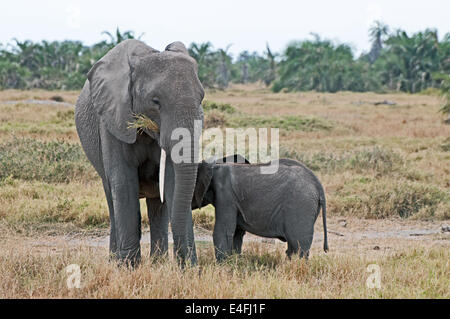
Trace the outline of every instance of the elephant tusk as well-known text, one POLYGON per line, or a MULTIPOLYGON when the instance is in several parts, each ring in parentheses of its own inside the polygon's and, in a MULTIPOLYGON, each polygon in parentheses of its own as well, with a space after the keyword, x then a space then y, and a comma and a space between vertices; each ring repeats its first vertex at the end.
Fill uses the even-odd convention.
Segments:
POLYGON ((160 199, 162 203, 164 200, 164 181, 165 177, 166 157, 166 153, 162 147, 161 150, 160 166, 159 177, 159 187, 160 199))

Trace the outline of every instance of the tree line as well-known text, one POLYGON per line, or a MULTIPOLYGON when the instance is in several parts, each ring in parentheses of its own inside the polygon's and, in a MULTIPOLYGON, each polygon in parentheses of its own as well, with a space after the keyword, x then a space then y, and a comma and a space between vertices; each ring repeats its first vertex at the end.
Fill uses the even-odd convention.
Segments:
MULTIPOLYGON (((231 83, 245 83, 262 82, 275 92, 284 91, 300 91, 313 90, 322 92, 353 91, 400 91, 414 93, 431 88, 447 87, 450 73, 450 32, 440 41, 436 30, 428 29, 412 34, 408 34, 402 30, 391 31, 388 26, 380 22, 375 22, 368 32, 372 43, 370 51, 357 57, 349 45, 336 43, 322 38, 314 33, 312 40, 295 41, 288 44, 282 53, 273 53, 268 44, 263 53, 245 51, 234 57, 229 51, 229 47, 215 49, 211 43, 191 43, 188 48, 190 54, 198 63, 199 78, 205 87, 224 89, 231 83)), ((12 88, 21 89, 35 88, 52 89, 79 89, 83 86, 88 69, 110 49, 125 39, 141 38, 131 31, 121 32, 118 28, 115 33, 103 32, 111 39, 101 41, 91 46, 87 46, 78 41, 42 41, 38 43, 14 39, 14 44, 0 47, 0 89, 12 88)))

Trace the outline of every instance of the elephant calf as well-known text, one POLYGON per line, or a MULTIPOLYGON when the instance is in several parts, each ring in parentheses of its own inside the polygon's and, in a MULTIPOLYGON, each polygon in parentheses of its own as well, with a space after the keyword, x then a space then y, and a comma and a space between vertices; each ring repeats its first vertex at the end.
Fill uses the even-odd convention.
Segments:
POLYGON ((215 207, 215 223, 213 235, 216 259, 221 260, 233 252, 240 253, 243 237, 246 231, 263 237, 276 238, 288 243, 287 256, 300 253, 300 257, 308 257, 313 238, 314 224, 322 207, 324 234, 324 252, 328 251, 326 223, 326 203, 324 190, 320 182, 313 172, 301 163, 288 159, 280 159, 278 171, 273 174, 261 174, 260 169, 263 164, 210 163, 202 162, 199 166, 193 204, 193 209, 211 204, 215 207))

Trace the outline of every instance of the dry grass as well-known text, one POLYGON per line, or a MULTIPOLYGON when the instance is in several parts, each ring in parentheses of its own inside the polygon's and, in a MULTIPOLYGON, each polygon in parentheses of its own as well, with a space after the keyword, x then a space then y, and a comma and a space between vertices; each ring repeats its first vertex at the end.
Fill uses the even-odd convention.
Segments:
POLYGON ((142 133, 144 129, 151 131, 158 132, 159 130, 157 124, 144 114, 135 114, 134 117, 134 121, 130 123, 128 123, 128 128, 132 128, 137 129, 138 133, 142 133))
POLYGON ((251 114, 266 115, 310 115, 332 120, 341 123, 354 131, 350 135, 354 135, 373 137, 394 136, 399 137, 446 137, 450 135, 450 127, 442 123, 442 117, 438 112, 442 102, 439 97, 422 95, 415 95, 398 93, 392 94, 358 93, 349 92, 329 93, 304 92, 298 93, 283 93, 273 94, 263 89, 252 91, 241 91, 239 85, 238 88, 220 92, 216 92, 206 96, 207 99, 232 105, 238 110, 251 114), (370 103, 384 100, 395 101, 395 106, 380 105, 376 106, 370 103))
POLYGON ((321 254, 314 254, 309 261, 287 260, 281 247, 276 247, 268 250, 266 245, 259 243, 246 244, 242 257, 233 256, 223 264, 215 264, 211 246, 199 249, 200 254, 199 267, 191 268, 181 271, 172 259, 160 261, 151 260, 146 253, 141 264, 136 270, 118 267, 113 263, 107 263, 107 249, 79 247, 69 247, 59 243, 49 248, 24 242, 19 247, 15 244, 0 249, 0 294, 4 298, 188 298, 449 298, 450 275, 448 262, 449 258, 448 249, 442 246, 426 247, 411 245, 407 248, 399 248, 389 253, 380 253, 374 250, 366 252, 360 251, 356 254, 342 254, 334 251, 327 255, 321 254), (81 269, 81 289, 68 289, 66 282, 68 275, 64 268, 71 264, 78 264, 81 269), (368 277, 367 266, 374 263, 381 269, 381 289, 370 289, 365 286, 368 277))
MULTIPOLYGON (((9 139, 13 136, 36 138, 47 140, 63 139, 73 141, 79 141, 76 131, 74 120, 74 111, 72 107, 55 105, 33 104, 23 102, 19 102, 15 104, 3 104, 0 101, 0 140, 5 140, 9 139)), ((2 99, 4 94, 0 94, 2 99)))
POLYGON ((50 91, 39 89, 28 90, 24 91, 20 90, 14 90, 5 90, 1 91, 0 97, 0 101, 9 101, 32 100, 55 100, 54 97, 57 96, 62 98, 64 102, 75 104, 76 100, 77 100, 79 95, 79 91, 62 91, 56 90, 50 91))
MULTIPOLYGON (((0 298, 52 297, 197 298, 355 298, 449 298, 448 236, 430 236, 414 239, 372 239, 349 236, 330 235, 331 252, 326 255, 320 249, 321 221, 316 224, 317 230, 311 258, 308 263, 286 260, 284 256, 285 245, 249 242, 244 244, 244 255, 240 258, 233 257, 224 264, 218 265, 214 262, 212 242, 198 242, 200 267, 180 271, 171 258, 163 262, 152 261, 148 255, 148 245, 144 245, 143 265, 133 271, 108 263, 106 247, 75 246, 64 243, 65 236, 107 233, 109 221, 106 203, 100 181, 81 150, 73 119, 73 107, 60 105, 23 103, 28 99, 48 100, 59 95, 64 102, 75 103, 79 92, 6 90, 0 93, 0 298), (67 290, 65 267, 73 263, 80 264, 82 271, 82 289, 67 290), (382 286, 381 290, 365 288, 367 264, 378 263, 382 272, 382 286), (13 105, 4 101, 19 101, 13 105)), ((316 172, 326 188, 330 229, 361 232, 410 227, 438 227, 441 223, 448 223, 450 207, 449 125, 445 125, 439 112, 440 100, 434 96, 401 94, 350 93, 327 94, 311 92, 274 94, 261 86, 235 86, 226 91, 207 91, 206 120, 208 126, 280 126, 282 156, 300 159, 316 172), (383 100, 396 101, 396 107, 369 104, 383 100), (341 229, 337 220, 345 218, 352 225, 341 229)), ((210 232, 214 223, 213 209, 208 207, 194 213, 194 224, 210 232)), ((141 201, 144 229, 148 228, 145 203, 141 201)))

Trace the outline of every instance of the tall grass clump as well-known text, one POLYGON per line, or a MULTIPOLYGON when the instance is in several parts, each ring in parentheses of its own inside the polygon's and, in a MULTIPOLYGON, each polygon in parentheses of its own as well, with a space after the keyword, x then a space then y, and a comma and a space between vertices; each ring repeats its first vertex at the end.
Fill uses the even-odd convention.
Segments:
POLYGON ((34 180, 47 182, 66 183, 76 180, 92 180, 97 178, 95 171, 88 161, 80 145, 63 141, 50 141, 46 142, 27 138, 15 138, 5 143, 0 144, 0 179, 2 180, 8 177, 30 181, 34 180))
POLYGON ((340 215, 352 215, 358 217, 380 219, 393 217, 406 218, 433 219, 445 220, 450 218, 450 193, 437 187, 426 184, 415 182, 395 181, 391 179, 383 179, 381 180, 375 180, 370 183, 349 183, 341 190, 331 196, 330 201, 333 213, 340 215))
POLYGON ((218 111, 227 113, 232 114, 236 112, 236 109, 231 105, 227 103, 220 103, 212 101, 206 100, 206 99, 202 101, 202 107, 205 112, 216 110, 218 111))
POLYGON ((298 160, 306 165, 313 171, 321 171, 331 173, 342 172, 348 170, 354 170, 358 172, 366 172, 369 170, 374 171, 381 174, 385 174, 399 169, 404 163, 403 157, 391 150, 377 147, 346 152, 339 154, 320 152, 311 154, 305 153, 300 153, 296 151, 283 148, 280 149, 280 158, 290 158, 298 160))
POLYGON ((214 207, 212 206, 208 206, 201 209, 193 211, 193 222, 195 226, 212 231, 214 227, 215 218, 214 211, 214 207))
POLYGON ((447 137, 441 145, 441 148, 442 150, 447 152, 450 151, 450 137, 448 137, 448 139, 447 137))
POLYGON ((329 131, 333 129, 334 125, 329 121, 320 118, 299 116, 295 115, 273 116, 266 116, 247 115, 243 116, 238 116, 230 117, 229 122, 232 127, 240 127, 244 128, 249 127, 266 127, 279 128, 288 131, 315 131, 322 130, 329 131))

